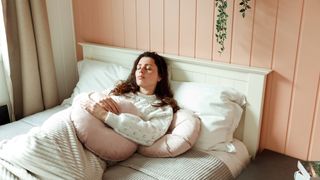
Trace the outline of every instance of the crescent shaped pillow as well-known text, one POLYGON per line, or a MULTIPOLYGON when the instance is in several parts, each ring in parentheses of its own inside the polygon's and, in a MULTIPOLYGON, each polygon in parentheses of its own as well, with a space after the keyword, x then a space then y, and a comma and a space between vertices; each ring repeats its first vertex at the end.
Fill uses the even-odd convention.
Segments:
MULTIPOLYGON (((100 157, 105 160, 109 160, 118 161, 124 160, 131 156, 137 149, 138 145, 134 142, 122 136, 114 131, 101 121, 96 118, 88 112, 80 107, 80 100, 91 98, 89 99, 98 99, 104 95, 101 93, 83 93, 75 97, 72 106, 71 118, 76 130, 77 136, 84 146, 91 151, 100 157)), ((123 112, 134 114, 138 112, 134 105, 128 101, 121 101, 116 103, 118 103, 120 112, 125 113, 123 112)))
POLYGON ((151 146, 139 146, 138 151, 141 154, 150 157, 175 157, 185 152, 191 148, 195 143, 198 138, 200 130, 201 125, 200 118, 191 111, 183 109, 179 109, 174 115, 173 120, 166 135, 165 135, 158 140, 151 146))

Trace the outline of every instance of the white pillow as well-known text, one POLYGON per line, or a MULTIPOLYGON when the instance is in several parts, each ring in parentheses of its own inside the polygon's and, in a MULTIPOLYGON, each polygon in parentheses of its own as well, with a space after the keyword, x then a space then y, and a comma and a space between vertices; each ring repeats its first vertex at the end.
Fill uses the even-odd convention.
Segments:
POLYGON ((74 89, 71 98, 64 100, 63 104, 67 104, 71 105, 74 97, 81 93, 88 92, 96 91, 100 92, 104 90, 113 88, 118 81, 127 79, 130 72, 130 70, 122 66, 116 64, 110 63, 94 60, 84 60, 79 62, 78 68, 79 76, 79 80, 74 89))
POLYGON ((171 87, 174 93, 174 96, 180 107, 194 111, 201 119, 201 130, 199 138, 193 148, 207 151, 210 150, 220 150, 230 152, 234 152, 235 148, 232 144, 233 134, 239 123, 243 111, 242 107, 246 104, 245 96, 234 89, 201 83, 189 82, 181 82, 171 81, 171 87))

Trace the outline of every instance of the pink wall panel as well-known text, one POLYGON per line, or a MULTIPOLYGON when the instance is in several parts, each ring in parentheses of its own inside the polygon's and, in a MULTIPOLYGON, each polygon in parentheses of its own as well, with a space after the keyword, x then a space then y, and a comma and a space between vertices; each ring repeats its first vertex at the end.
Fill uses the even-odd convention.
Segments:
MULTIPOLYGON (((76 38, 77 42, 82 42, 87 41, 108 44, 112 44, 112 34, 113 36, 111 13, 112 4, 111 0, 94 0, 90 2, 85 0, 81 0, 77 1, 73 1, 73 8, 75 20, 74 22, 76 31, 76 38)), ((77 57, 81 59, 82 57, 82 53, 81 46, 77 44, 77 57)))
POLYGON ((180 36, 179 41, 180 39, 179 46, 179 54, 185 56, 194 57, 195 55, 195 41, 196 33, 195 35, 196 25, 195 27, 196 21, 196 0, 180 0, 180 36))
POLYGON ((275 71, 273 74, 273 83, 271 86, 271 95, 270 103, 266 105, 270 108, 268 120, 269 124, 268 132, 269 138, 266 147, 275 151, 284 152, 287 132, 287 126, 289 118, 292 90, 292 86, 297 56, 296 55, 300 26, 300 18, 302 11, 302 1, 282 0, 279 2, 277 23, 274 46, 273 67, 271 68, 275 71))
MULTIPOLYGON (((267 87, 265 97, 261 137, 260 150, 265 148, 303 159, 320 160, 320 147, 319 143, 320 131, 320 52, 319 48, 320 36, 317 35, 320 30, 320 1, 316 0, 301 1, 297 0, 268 0, 264 1, 250 0, 251 9, 247 11, 245 19, 239 12, 238 0, 228 1, 227 13, 229 14, 225 50, 222 54, 218 53, 219 46, 215 38, 215 23, 217 11, 213 0, 93 0, 89 2, 85 0, 73 1, 76 36, 77 42, 87 41, 144 50, 152 50, 172 54, 201 58, 215 61, 259 67, 271 68, 273 72, 267 79, 267 87)), ((78 59, 82 59, 81 50, 77 45, 77 53, 78 59)))
POLYGON ((174 54, 178 55, 179 51, 179 26, 180 24, 179 19, 180 11, 179 4, 179 0, 164 0, 164 52, 170 54, 174 54))
POLYGON ((198 58, 212 59, 212 55, 211 50, 212 52, 213 30, 213 23, 214 1, 212 0, 200 0, 202 1, 197 1, 197 7, 196 34, 196 49, 195 56, 198 58))
POLYGON ((265 1, 256 1, 255 8, 253 33, 252 46, 252 52, 250 62, 250 66, 270 68, 272 61, 272 55, 274 39, 275 30, 278 4, 278 0, 269 0, 265 1))
POLYGON ((253 27, 255 0, 251 0, 252 3, 250 5, 252 9, 253 10, 250 10, 246 11, 245 18, 243 18, 241 13, 238 13, 238 12, 240 8, 239 3, 235 3, 234 12, 233 29, 232 42, 231 63, 236 64, 247 65, 247 67, 250 63, 251 48, 253 31, 253 27))
POLYGON ((136 0, 124 0, 124 41, 125 47, 134 49, 137 47, 136 42, 137 42, 137 38, 136 15, 136 0))
POLYGON ((150 48, 150 33, 149 26, 150 20, 149 22, 150 15, 149 8, 150 10, 149 1, 150 0, 136 0, 137 24, 137 48, 143 50, 149 50, 150 48))
POLYGON ((112 0, 112 12, 113 30, 113 44, 120 47, 124 47, 124 11, 123 0, 112 0))
POLYGON ((319 75, 318 86, 317 103, 315 109, 314 117, 314 121, 312 131, 312 133, 310 145, 310 150, 308 155, 308 159, 313 160, 320 160, 320 146, 319 142, 320 132, 320 73, 319 75))
POLYGON ((315 35, 320 32, 320 21, 318 17, 320 17, 320 2, 317 0, 304 1, 303 19, 301 29, 300 41, 298 53, 298 64, 296 68, 293 91, 291 117, 289 123, 287 143, 285 153, 305 160, 307 157, 311 134, 312 125, 314 120, 314 117, 318 85, 320 68, 320 53, 319 48, 320 36, 315 35))
POLYGON ((102 42, 106 43, 107 44, 112 44, 113 42, 113 30, 112 11, 112 0, 99 0, 100 2, 98 5, 97 9, 99 10, 98 18, 100 19, 99 23, 99 27, 96 28, 100 29, 100 33, 99 34, 101 37, 102 42))
POLYGON ((164 25, 163 21, 164 17, 163 12, 163 7, 164 0, 151 0, 150 3, 150 46, 152 51, 163 52, 163 45, 164 47, 163 39, 164 33, 163 35, 164 29, 164 25))

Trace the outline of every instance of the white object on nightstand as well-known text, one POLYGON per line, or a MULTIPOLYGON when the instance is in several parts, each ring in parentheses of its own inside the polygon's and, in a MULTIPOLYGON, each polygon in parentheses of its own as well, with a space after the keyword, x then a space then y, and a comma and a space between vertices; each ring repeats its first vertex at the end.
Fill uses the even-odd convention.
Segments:
POLYGON ((316 177, 311 177, 310 175, 305 168, 301 163, 299 160, 297 164, 299 171, 296 171, 294 174, 294 179, 297 180, 320 180, 320 178, 316 177))

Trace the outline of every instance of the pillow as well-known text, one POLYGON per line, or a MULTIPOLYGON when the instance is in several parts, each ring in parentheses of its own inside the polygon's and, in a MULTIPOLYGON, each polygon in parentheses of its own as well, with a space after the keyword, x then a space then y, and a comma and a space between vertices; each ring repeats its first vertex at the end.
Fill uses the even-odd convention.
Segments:
POLYGON ((122 66, 116 64, 110 63, 94 60, 84 60, 79 62, 78 67, 79 76, 79 80, 75 87, 71 96, 71 98, 64 100, 63 104, 71 105, 74 98, 81 93, 86 92, 90 92, 95 91, 99 92, 103 90, 113 88, 119 80, 123 80, 127 78, 130 72, 130 70, 122 66))
POLYGON ((138 152, 143 155, 151 157, 175 157, 185 152, 191 148, 195 143, 198 137, 200 129, 200 119, 193 112, 183 109, 179 109, 174 115, 173 120, 166 135, 165 135, 158 140, 151 146, 139 146, 138 152))
MULTIPOLYGON (((74 124, 78 138, 84 145, 88 149, 100 157, 105 160, 112 160, 117 161, 124 160, 131 156, 135 152, 137 148, 137 144, 128 139, 127 139, 106 126, 102 121, 97 119, 88 112, 80 107, 80 101, 85 99, 92 98, 94 101, 100 98, 104 95, 101 93, 82 93, 76 97, 72 105, 71 118, 74 124)), ((115 100, 119 106, 119 111, 123 113, 137 114, 138 111, 132 103, 128 101, 124 101, 118 102, 115 100)))
POLYGON ((174 96, 181 108, 189 109, 199 116, 201 120, 201 131, 198 139, 194 147, 195 149, 206 150, 220 150, 230 152, 236 151, 232 144, 233 134, 239 123, 243 111, 242 107, 246 104, 245 96, 234 89, 230 88, 201 83, 189 82, 181 82, 171 81, 171 87, 174 93, 174 96))

